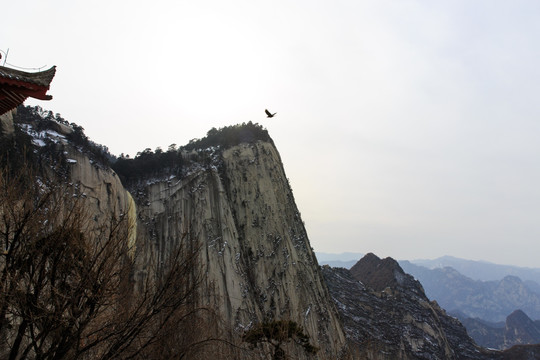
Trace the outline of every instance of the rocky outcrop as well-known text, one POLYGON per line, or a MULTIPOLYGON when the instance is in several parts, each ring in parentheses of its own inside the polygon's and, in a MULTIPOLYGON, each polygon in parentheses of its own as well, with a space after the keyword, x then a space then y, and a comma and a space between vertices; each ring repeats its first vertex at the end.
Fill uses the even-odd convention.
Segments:
POLYGON ((9 135, 13 133, 14 131, 13 114, 14 110, 10 111, 7 112, 7 113, 0 115, 0 135, 9 135))
POLYGON ((387 288, 394 289, 406 289, 409 291, 415 291, 423 293, 423 289, 420 283, 410 276, 405 273, 395 259, 389 258, 381 259, 372 253, 368 253, 357 262, 350 270, 352 276, 368 287, 376 291, 382 291, 387 288))
MULTIPOLYGON (((113 215, 128 214, 131 224, 130 249, 142 256, 132 280, 158 274, 161 264, 165 263, 176 245, 183 243, 198 249, 199 267, 195 270, 202 280, 197 303, 213 310, 219 320, 212 324, 225 339, 236 343, 246 331, 261 323, 276 320, 290 320, 300 325, 312 344, 320 350, 315 356, 306 354, 301 347, 284 345, 288 356, 297 359, 340 359, 350 354, 359 359, 499 359, 505 353, 488 351, 477 347, 467 335, 459 321, 447 315, 437 304, 427 299, 419 282, 404 272, 394 260, 378 258, 370 253, 355 266, 353 273, 343 269, 319 268, 311 247, 278 153, 271 141, 251 141, 232 146, 211 148, 186 152, 185 156, 203 159, 194 162, 177 177, 164 173, 148 181, 139 181, 131 190, 134 200, 111 169, 99 162, 80 145, 73 145, 67 138, 83 139, 79 129, 71 129, 64 123, 45 129, 29 123, 20 128, 33 137, 32 145, 53 151, 50 156, 60 156, 67 191, 83 199, 96 224, 105 223, 113 215)), ((237 358, 269 358, 268 346, 250 352, 244 347, 237 358)), ((534 354, 536 348, 519 348, 520 353, 534 354)))
MULTIPOLYGON (((164 259, 172 246, 186 235, 199 242, 205 282, 203 301, 212 306, 238 335, 264 320, 293 320, 302 326, 319 349, 317 356, 321 359, 338 358, 345 347, 345 337, 336 311, 318 267, 277 151, 269 142, 256 142, 250 144, 244 143, 213 155, 214 163, 209 166, 196 168, 184 178, 155 182, 140 190, 137 196, 140 222, 148 230, 159 261, 164 259)), ((291 349, 290 356, 301 359, 307 356, 299 349, 291 349)))
POLYGON ((483 321, 479 319, 464 319, 463 323, 466 327, 469 334, 479 345, 490 348, 499 349, 508 349, 516 345, 536 344, 540 344, 540 327, 538 323, 533 321, 521 310, 516 310, 506 318, 505 324, 491 323, 483 321))
POLYGON ((491 353, 477 346, 457 319, 450 317, 434 302, 430 302, 425 295, 420 284, 402 270, 395 260, 388 258, 382 260, 372 254, 368 254, 349 270, 337 268, 323 267, 323 272, 332 296, 338 307, 348 339, 355 345, 359 358, 374 359, 490 359, 491 353))
MULTIPOLYGON (((31 143, 38 149, 46 150, 51 172, 61 172, 68 191, 84 200, 85 207, 97 225, 109 220, 111 215, 128 214, 132 227, 130 247, 139 254, 134 280, 156 275, 155 265, 159 267, 166 262, 171 252, 182 241, 199 250, 200 267, 194 270, 202 279, 198 301, 201 306, 211 308, 220 321, 212 325, 217 327, 237 345, 244 332, 264 321, 287 320, 297 322, 309 337, 311 343, 319 349, 315 357, 305 353, 301 347, 287 346, 287 355, 297 359, 341 359, 346 351, 346 339, 334 304, 329 294, 311 247, 278 153, 271 141, 252 141, 223 149, 219 147, 192 151, 184 156, 203 160, 194 162, 177 178, 163 173, 150 181, 140 181, 131 190, 135 194, 136 202, 124 187, 116 173, 85 149, 89 146, 79 128, 73 128, 50 117, 30 120, 18 125, 31 139, 31 143), (80 143, 73 143, 70 139, 78 139, 80 143)), ((266 359, 267 348, 261 348, 260 357, 266 359)), ((248 353, 247 358, 253 358, 253 353, 248 353)))
POLYGON ((521 310, 516 310, 506 318, 506 322, 504 338, 504 348, 508 348, 517 344, 536 344, 540 343, 540 327, 534 322, 521 310))

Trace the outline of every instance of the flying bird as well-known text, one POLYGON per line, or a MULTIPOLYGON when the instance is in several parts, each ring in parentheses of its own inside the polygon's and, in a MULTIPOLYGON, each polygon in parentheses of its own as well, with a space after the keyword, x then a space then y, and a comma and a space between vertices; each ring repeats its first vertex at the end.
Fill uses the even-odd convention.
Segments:
POLYGON ((267 109, 265 109, 265 113, 266 113, 268 118, 270 118, 274 117, 277 113, 272 113, 274 114, 270 113, 271 112, 267 109))

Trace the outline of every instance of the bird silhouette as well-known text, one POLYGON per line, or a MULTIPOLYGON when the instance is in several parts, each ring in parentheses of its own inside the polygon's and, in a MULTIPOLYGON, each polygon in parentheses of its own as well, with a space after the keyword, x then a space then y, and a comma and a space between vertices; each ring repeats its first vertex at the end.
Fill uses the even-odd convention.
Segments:
POLYGON ((270 111, 266 109, 265 108, 265 113, 266 113, 268 118, 270 118, 274 117, 277 113, 272 113, 274 114, 270 113, 270 111))

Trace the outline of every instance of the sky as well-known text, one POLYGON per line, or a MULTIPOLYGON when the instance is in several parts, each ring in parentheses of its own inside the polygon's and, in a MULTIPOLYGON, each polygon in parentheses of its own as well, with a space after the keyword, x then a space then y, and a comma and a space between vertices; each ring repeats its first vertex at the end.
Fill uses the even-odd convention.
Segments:
POLYGON ((280 153, 313 248, 320 253, 369 252, 398 259, 436 258, 443 255, 530 267, 540 267, 540 66, 540 3, 536 0, 414 0, 319 0, 259 1, 255 0, 139 1, 20 0, 4 3, 0 47, 8 64, 33 69, 57 65, 57 72, 49 92, 54 98, 50 101, 27 100, 27 105, 39 105, 83 127, 90 139, 107 146, 113 154, 134 154, 145 149, 186 144, 191 139, 204 137, 209 129, 251 121, 266 126, 280 153), (264 108, 278 114, 270 120, 265 117, 264 108))

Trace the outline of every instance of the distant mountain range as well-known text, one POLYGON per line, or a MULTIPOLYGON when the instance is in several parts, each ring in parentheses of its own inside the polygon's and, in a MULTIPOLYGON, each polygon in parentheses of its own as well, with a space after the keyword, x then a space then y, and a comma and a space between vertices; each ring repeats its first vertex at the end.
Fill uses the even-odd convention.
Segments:
POLYGON ((438 302, 440 306, 448 311, 460 313, 462 317, 479 318, 491 322, 497 322, 504 321, 509 314, 518 309, 522 310, 533 319, 540 319, 540 294, 534 291, 518 277, 509 275, 499 280, 487 281, 474 280, 462 274, 453 268, 449 267, 431 269, 401 260, 400 264, 404 271, 412 275, 421 282, 428 297, 438 302))
MULTIPOLYGON (((540 320, 531 320, 540 318, 540 269, 501 265, 480 261, 474 261, 445 256, 434 260, 398 261, 401 268, 420 282, 428 298, 436 301, 444 309, 459 319, 467 329, 470 336, 479 344, 488 348, 505 349, 515 344, 540 343, 540 320)), ((361 258, 363 254, 355 253, 334 254, 316 253, 321 265, 327 264, 333 267, 343 267, 349 269, 361 258)))
POLYGON ((467 334, 466 330, 458 320, 448 315, 435 303, 431 303, 425 295, 420 283, 410 275, 404 273, 397 262, 391 258, 381 259, 373 254, 368 254, 355 264, 350 270, 325 266, 321 268, 324 277, 342 319, 346 335, 350 343, 356 359, 453 359, 482 360, 507 359, 506 353, 494 352, 479 348, 467 334))
POLYGON ((412 260, 409 262, 432 269, 438 268, 451 267, 466 276, 474 280, 491 281, 496 280, 500 280, 509 275, 518 277, 525 282, 533 280, 536 284, 540 284, 540 268, 531 268, 508 265, 503 265, 482 261, 467 260, 450 256, 445 256, 432 260, 412 260))
MULTIPOLYGON (((449 267, 451 267, 460 273, 474 280, 489 281, 500 280, 509 275, 518 277, 529 286, 529 288, 540 294, 540 268, 531 268, 496 264, 484 261, 478 261, 470 260, 449 256, 443 256, 435 259, 431 259, 407 260, 411 263, 431 269, 449 267), (535 283, 528 284, 532 281, 535 283)), ((317 252, 316 255, 320 265, 328 264, 333 267, 344 267, 348 269, 352 267, 356 262, 365 255, 361 253, 347 252, 337 254, 317 252)))
POLYGON ((320 265, 328 265, 332 267, 341 267, 349 269, 354 265, 362 258, 363 258, 364 254, 360 253, 347 252, 338 254, 316 252, 315 254, 320 265))

